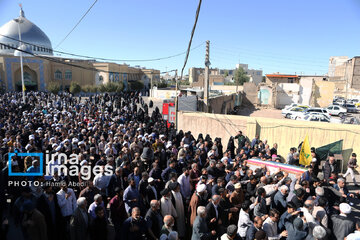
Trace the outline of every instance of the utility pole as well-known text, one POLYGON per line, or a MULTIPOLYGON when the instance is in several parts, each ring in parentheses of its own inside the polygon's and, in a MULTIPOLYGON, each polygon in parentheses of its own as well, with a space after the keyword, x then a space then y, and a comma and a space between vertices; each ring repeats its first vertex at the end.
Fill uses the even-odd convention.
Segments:
POLYGON ((175 96, 176 94, 175 99, 175 128, 177 131, 178 127, 178 85, 177 72, 177 68, 175 71, 175 79, 176 89, 175 96))
POLYGON ((205 67, 204 84, 204 96, 205 112, 208 112, 208 107, 209 89, 209 67, 211 63, 210 64, 209 55, 210 42, 208 39, 206 42, 206 48, 205 63, 205 67))

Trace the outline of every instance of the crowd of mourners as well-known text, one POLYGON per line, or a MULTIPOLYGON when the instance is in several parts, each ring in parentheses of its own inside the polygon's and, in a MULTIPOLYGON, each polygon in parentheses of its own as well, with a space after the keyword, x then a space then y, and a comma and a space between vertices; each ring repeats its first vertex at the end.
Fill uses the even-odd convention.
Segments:
MULTIPOLYGON (((113 95, 105 94, 82 98, 65 93, 57 95, 41 92, 31 92, 26 94, 26 103, 22 102, 22 93, 5 93, 0 96, 0 155, 1 239, 14 239, 15 233, 27 240, 94 239, 152 240, 201 239, 240 239, 244 240, 285 239, 293 240, 314 239, 360 240, 360 222, 354 218, 353 200, 358 197, 359 192, 349 193, 348 186, 333 155, 329 154, 324 164, 317 158, 316 149, 311 149, 312 161, 303 174, 292 175, 280 170, 272 173, 265 165, 254 168, 250 167, 246 160, 254 158, 299 166, 299 149, 291 147, 289 155, 282 157, 278 152, 276 143, 271 144, 257 136, 251 140, 238 131, 223 146, 222 139, 200 134, 195 138, 191 132, 176 131, 174 125, 164 121, 158 108, 153 109, 152 102, 146 104, 138 92, 129 92, 113 95), (79 157, 76 168, 99 169, 94 174, 82 171, 72 175, 59 166, 69 167, 72 163, 68 160, 73 153, 79 157), (45 158, 42 165, 37 157, 17 155, 21 153, 43 153, 55 158, 52 170, 46 171, 45 158), (33 176, 9 176, 9 167, 12 173, 25 173, 33 176), (61 153, 65 154, 68 158, 55 159, 61 153), (14 182, 26 183, 17 187, 14 182), (33 175, 42 171, 44 176, 33 175)), ((355 180, 354 170, 357 166, 356 157, 354 152, 349 161, 347 173, 355 180)))

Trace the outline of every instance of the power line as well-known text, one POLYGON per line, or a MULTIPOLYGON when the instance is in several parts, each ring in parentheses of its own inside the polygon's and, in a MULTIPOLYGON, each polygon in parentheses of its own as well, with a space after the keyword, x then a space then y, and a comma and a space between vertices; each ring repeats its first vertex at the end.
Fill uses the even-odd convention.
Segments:
MULTIPOLYGON (((84 55, 77 54, 61 51, 57 50, 53 50, 53 52, 56 52, 62 54, 76 57, 80 57, 84 58, 100 60, 106 61, 125 62, 143 62, 158 61, 173 58, 179 56, 180 56, 186 53, 186 51, 176 54, 165 57, 162 57, 150 59, 114 59, 108 58, 96 57, 84 55)), ((26 44, 37 47, 42 47, 37 45, 23 41, 21 41, 18 39, 14 38, 1 34, 0 35, 0 36, 26 44)), ((205 42, 203 42, 193 48, 190 50, 194 50, 202 46, 205 42)))
POLYGON ((195 20, 194 24, 192 29, 191 36, 188 46, 188 47, 185 58, 184 64, 181 71, 181 76, 180 80, 182 80, 183 74, 184 69, 187 63, 188 58, 192 42, 193 37, 196 27, 198 19, 201 6, 202 0, 199 0, 198 8, 197 8, 195 20))
MULTIPOLYGON (((25 50, 19 49, 10 45, 4 44, 2 43, 3 46, 7 46, 9 48, 20 51, 27 54, 31 55, 38 58, 47 60, 53 62, 61 64, 66 65, 77 68, 80 68, 86 70, 98 72, 110 73, 129 74, 126 72, 108 71, 95 68, 91 67, 87 67, 81 66, 74 64, 66 62, 64 62, 53 57, 49 57, 44 55, 37 55, 31 52, 25 50)), ((170 71, 161 72, 158 74, 163 74, 171 72, 175 72, 177 70, 172 70, 170 71)), ((149 74, 153 74, 155 73, 151 73, 149 74)))
POLYGON ((71 30, 60 42, 55 48, 55 49, 59 47, 67 38, 75 29, 85 17, 96 3, 99 0, 95 0, 88 10, 85 13, 76 24, 71 30))

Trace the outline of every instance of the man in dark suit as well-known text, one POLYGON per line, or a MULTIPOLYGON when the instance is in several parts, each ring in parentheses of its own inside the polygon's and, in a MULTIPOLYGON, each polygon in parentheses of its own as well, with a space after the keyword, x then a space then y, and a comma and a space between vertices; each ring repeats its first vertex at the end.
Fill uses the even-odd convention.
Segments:
POLYGON ((212 231, 209 230, 206 219, 207 213, 206 208, 202 206, 199 206, 197 209, 197 216, 194 221, 193 226, 192 236, 191 240, 197 240, 201 239, 202 240, 209 240, 216 239, 216 231, 212 230, 212 231))
POLYGON ((206 218, 207 226, 208 226, 210 230, 218 230, 219 225, 221 225, 222 224, 221 217, 223 213, 223 211, 219 204, 220 204, 221 199, 220 195, 214 195, 211 199, 211 201, 207 204, 206 209, 207 214, 206 218))
POLYGON ((246 233, 246 240, 253 240, 255 238, 255 234, 261 229, 262 229, 262 227, 263 221, 261 217, 255 217, 254 219, 254 223, 249 227, 246 233))
POLYGON ((145 193, 145 197, 144 199, 145 205, 148 209, 150 206, 151 199, 152 200, 158 200, 160 199, 160 195, 156 187, 154 178, 150 177, 148 180, 148 185, 146 186, 145 193))
POLYGON ((77 201, 78 206, 75 210, 70 220, 70 231, 71 239, 74 240, 84 240, 88 239, 88 232, 89 228, 90 218, 87 212, 87 201, 85 197, 80 197, 77 201))
POLYGON ((45 183, 44 191, 37 201, 37 205, 36 208, 44 215, 46 223, 47 223, 47 236, 52 239, 61 239, 64 237, 63 234, 65 230, 64 225, 64 221, 63 217, 61 213, 61 210, 58 204, 57 195, 52 191, 52 187, 46 184, 45 183))
POLYGON ((331 180, 330 178, 332 173, 338 174, 340 172, 334 156, 329 156, 329 158, 325 163, 323 166, 323 170, 324 178, 326 181, 330 181, 331 180))
POLYGON ((351 207, 349 204, 345 203, 341 203, 339 206, 340 214, 338 215, 335 214, 331 216, 332 224, 333 222, 332 230, 334 237, 338 240, 343 239, 355 230, 355 221, 352 217, 348 216, 351 214, 351 207))
POLYGON ((163 219, 160 213, 160 204, 158 200, 151 200, 150 204, 150 208, 147 212, 145 218, 147 225, 149 229, 149 235, 150 239, 159 239, 160 237, 160 232, 163 225, 163 219))

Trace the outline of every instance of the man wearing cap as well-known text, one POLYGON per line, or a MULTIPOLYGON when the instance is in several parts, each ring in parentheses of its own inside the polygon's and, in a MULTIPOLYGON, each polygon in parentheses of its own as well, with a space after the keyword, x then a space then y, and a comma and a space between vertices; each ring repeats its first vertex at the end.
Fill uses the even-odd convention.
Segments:
POLYGON ((171 200, 171 193, 169 189, 168 188, 164 188, 160 193, 162 196, 161 201, 160 199, 161 211, 162 216, 170 215, 176 218, 177 217, 177 213, 175 209, 171 200))
POLYGON ((171 190, 171 197, 172 203, 175 208, 177 215, 176 220, 177 232, 179 233, 179 237, 181 238, 185 237, 185 230, 186 232, 185 225, 185 215, 184 206, 183 197, 180 192, 180 185, 178 182, 174 182, 169 185, 169 189, 171 190))
POLYGON ((207 202, 206 184, 198 184, 196 188, 196 190, 192 196, 189 206, 189 211, 191 214, 190 218, 190 222, 191 226, 192 226, 196 217, 196 212, 198 207, 201 206, 206 206, 207 202))
POLYGON ((148 186, 146 187, 145 194, 145 201, 147 206, 145 207, 149 207, 152 200, 158 200, 160 199, 158 191, 156 187, 154 178, 150 177, 147 181, 148 181, 148 186))
MULTIPOLYGON (((241 208, 243 201, 244 203, 245 197, 243 191, 241 188, 241 184, 239 183, 237 183, 233 186, 235 187, 235 191, 232 192, 229 199, 230 203, 235 207, 239 209, 241 208)), ((230 213, 230 217, 231 221, 237 223, 239 214, 237 213, 230 213)))
POLYGON ((351 207, 349 204, 345 203, 341 203, 339 206, 340 214, 338 215, 335 214, 331 216, 332 224, 333 222, 332 231, 334 235, 337 240, 343 240, 344 238, 355 230, 355 223, 354 219, 353 219, 348 216, 351 212, 351 207))

